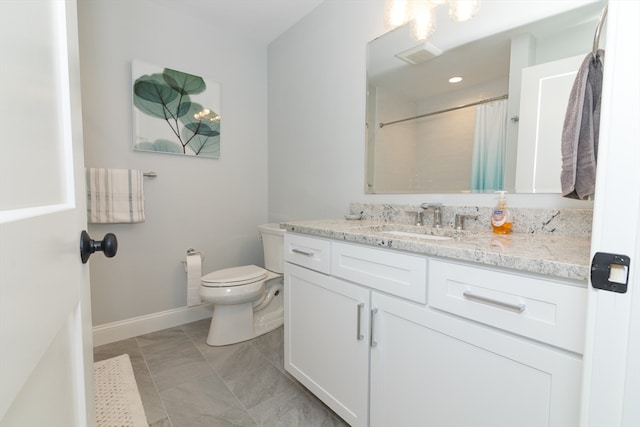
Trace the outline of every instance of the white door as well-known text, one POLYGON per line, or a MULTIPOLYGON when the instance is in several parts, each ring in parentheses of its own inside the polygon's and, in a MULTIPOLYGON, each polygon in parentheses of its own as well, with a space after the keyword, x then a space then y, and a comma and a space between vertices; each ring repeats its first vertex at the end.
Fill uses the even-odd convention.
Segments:
POLYGON ((80 230, 86 226, 84 189, 76 1, 44 0, 34 1, 0 0, 0 243, 0 426, 76 426, 93 425, 92 347, 88 270, 80 263, 79 248, 80 230))
POLYGON ((580 55, 525 68, 522 72, 522 84, 519 119, 516 177, 516 191, 527 193, 561 193, 560 176, 562 163, 561 146, 562 131, 565 113, 570 93, 577 72, 585 56, 580 55))
POLYGON ((640 30, 638 24, 640 13, 640 2, 610 0, 607 22, 607 36, 597 175, 591 253, 602 252, 622 254, 630 257, 629 284, 627 293, 617 293, 590 288, 589 292, 581 425, 593 427, 603 426, 636 427, 640 425, 640 326, 640 80, 640 30))

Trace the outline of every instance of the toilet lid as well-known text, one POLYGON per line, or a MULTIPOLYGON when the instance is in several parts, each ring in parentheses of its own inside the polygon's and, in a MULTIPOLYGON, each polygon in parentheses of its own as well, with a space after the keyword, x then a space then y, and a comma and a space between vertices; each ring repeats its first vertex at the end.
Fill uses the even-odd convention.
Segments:
POLYGON ((225 286, 231 286, 249 283, 263 279, 267 276, 267 271, 264 269, 251 264, 246 266, 234 267, 215 271, 202 277, 202 282, 206 282, 208 286, 218 286, 221 284, 225 284, 225 286))

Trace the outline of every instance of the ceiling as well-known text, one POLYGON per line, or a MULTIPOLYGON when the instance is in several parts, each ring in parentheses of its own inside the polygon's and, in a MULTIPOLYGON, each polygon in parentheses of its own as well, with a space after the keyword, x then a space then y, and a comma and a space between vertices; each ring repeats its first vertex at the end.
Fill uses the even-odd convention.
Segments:
POLYGON ((195 14, 204 17, 212 23, 227 26, 231 26, 257 43, 267 45, 299 21, 325 0, 152 0, 157 3, 181 10, 188 9, 195 14))

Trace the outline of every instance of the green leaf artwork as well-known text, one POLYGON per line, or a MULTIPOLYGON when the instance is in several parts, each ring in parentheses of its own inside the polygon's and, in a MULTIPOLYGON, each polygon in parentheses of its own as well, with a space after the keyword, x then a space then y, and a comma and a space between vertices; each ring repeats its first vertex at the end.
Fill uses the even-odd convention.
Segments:
POLYGON ((134 149, 137 150, 220 158, 220 85, 214 82, 207 82, 201 77, 168 68, 163 68, 136 61, 132 63, 133 79, 134 128, 135 134, 134 149))

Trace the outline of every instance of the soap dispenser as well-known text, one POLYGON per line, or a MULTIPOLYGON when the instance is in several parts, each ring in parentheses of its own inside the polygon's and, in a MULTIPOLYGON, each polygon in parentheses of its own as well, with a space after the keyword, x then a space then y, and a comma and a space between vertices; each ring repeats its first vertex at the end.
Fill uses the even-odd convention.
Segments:
POLYGON ((509 234, 511 231, 513 219, 512 213, 508 208, 506 202, 505 195, 506 191, 498 191, 495 193, 500 193, 500 197, 498 203, 492 212, 491 221, 492 228, 494 233, 499 234, 509 234))

